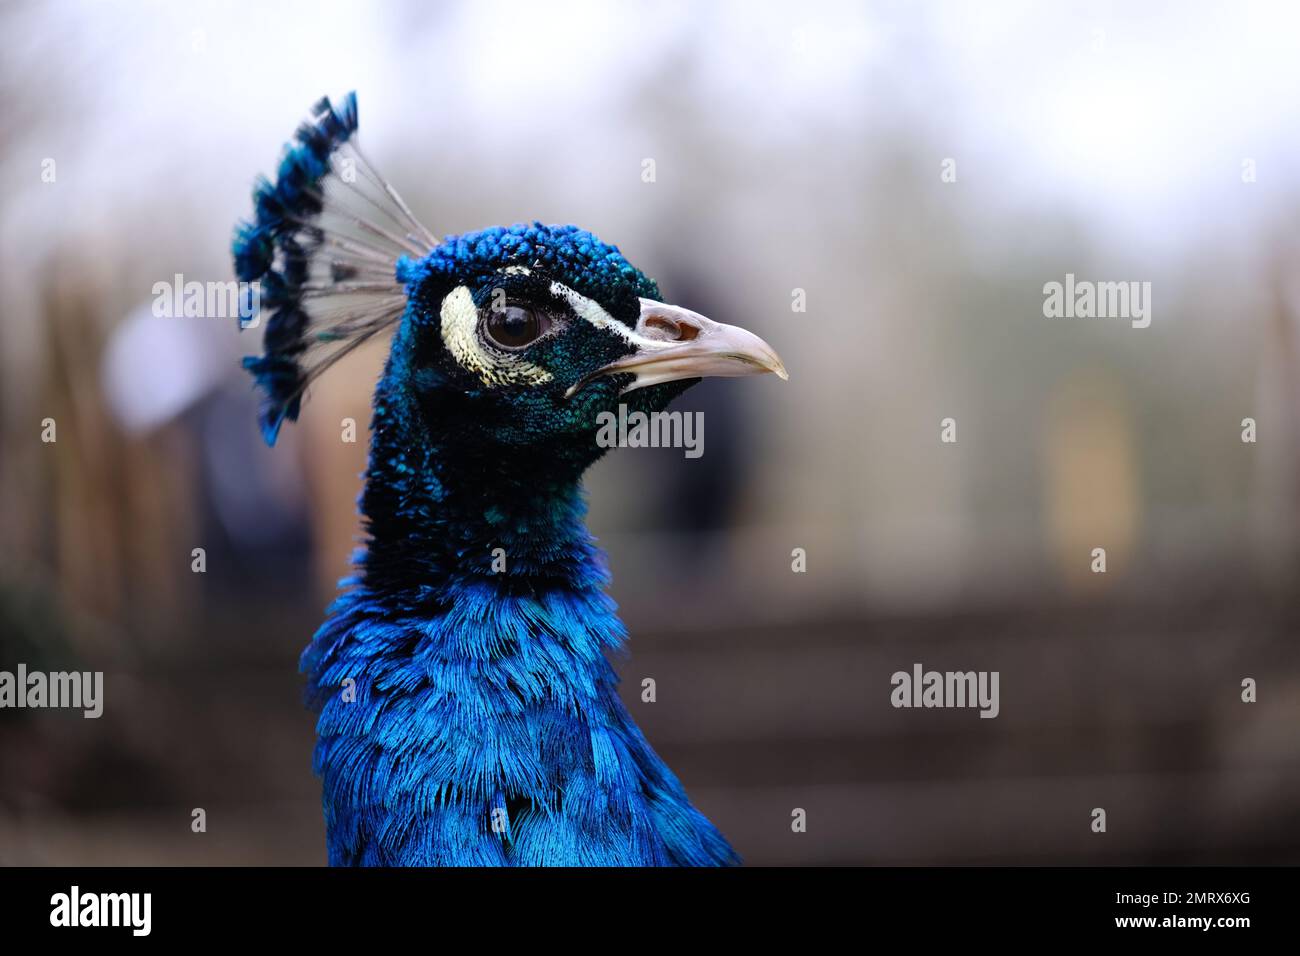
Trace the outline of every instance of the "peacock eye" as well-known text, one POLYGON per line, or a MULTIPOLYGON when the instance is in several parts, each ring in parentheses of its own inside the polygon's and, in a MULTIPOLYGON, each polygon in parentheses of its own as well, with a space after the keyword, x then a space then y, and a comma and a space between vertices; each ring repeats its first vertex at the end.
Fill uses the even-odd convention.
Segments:
POLYGON ((503 308, 490 311, 485 322, 485 329, 488 336, 495 345, 505 349, 520 349, 537 340, 549 327, 549 321, 545 315, 527 306, 515 305, 508 305, 503 308))

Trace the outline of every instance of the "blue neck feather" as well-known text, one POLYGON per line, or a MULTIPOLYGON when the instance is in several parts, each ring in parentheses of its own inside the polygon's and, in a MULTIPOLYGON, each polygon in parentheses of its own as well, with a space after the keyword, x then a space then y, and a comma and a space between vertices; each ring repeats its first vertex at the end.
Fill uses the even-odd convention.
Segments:
POLYGON ((727 842, 689 802, 679 782, 647 744, 617 695, 617 677, 605 654, 620 647, 627 635, 607 594, 605 562, 585 528, 580 476, 597 451, 562 447, 515 457, 474 452, 457 430, 458 393, 423 377, 403 340, 418 317, 407 314, 376 396, 370 463, 362 506, 370 539, 358 572, 303 656, 311 698, 320 711, 315 769, 322 777, 331 864, 432 865, 715 865, 737 862, 727 842))

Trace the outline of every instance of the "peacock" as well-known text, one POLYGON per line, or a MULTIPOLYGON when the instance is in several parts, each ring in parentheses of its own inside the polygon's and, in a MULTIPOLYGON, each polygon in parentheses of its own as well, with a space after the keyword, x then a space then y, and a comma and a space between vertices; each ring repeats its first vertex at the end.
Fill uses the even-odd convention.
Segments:
POLYGON ((618 677, 608 658, 627 638, 609 595, 607 562, 586 529, 582 474, 604 451, 597 439, 597 415, 614 409, 655 413, 701 377, 786 372, 776 352, 758 336, 661 301, 658 285, 597 237, 575 226, 532 222, 436 239, 368 160, 357 143, 357 99, 352 92, 336 104, 323 97, 286 147, 274 180, 259 177, 253 189, 254 216, 235 227, 234 268, 249 295, 244 327, 263 324, 263 354, 243 360, 262 393, 258 425, 272 446, 285 420, 296 420, 306 391, 326 369, 370 339, 391 332, 391 347, 374 395, 368 463, 360 502, 365 544, 301 660, 308 702, 318 715, 313 770, 320 779, 330 865, 538 866, 731 865, 739 857, 650 746, 617 695, 618 677))

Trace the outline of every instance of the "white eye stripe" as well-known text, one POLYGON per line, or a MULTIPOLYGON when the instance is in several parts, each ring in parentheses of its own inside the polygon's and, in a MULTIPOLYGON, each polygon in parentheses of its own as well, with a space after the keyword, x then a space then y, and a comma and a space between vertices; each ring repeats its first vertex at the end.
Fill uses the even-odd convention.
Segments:
POLYGON ((551 381, 552 377, 548 371, 518 357, 484 348, 480 342, 477 334, 479 315, 468 286, 459 286, 443 298, 440 311, 440 333, 446 348, 460 365, 478 377, 483 384, 489 387, 507 384, 539 385, 551 381))
POLYGON ((552 294, 564 300, 578 317, 599 328, 606 329, 615 333, 639 349, 653 349, 672 344, 659 339, 653 339, 642 336, 622 322, 612 317, 602 306, 559 282, 552 282, 550 289, 552 294))

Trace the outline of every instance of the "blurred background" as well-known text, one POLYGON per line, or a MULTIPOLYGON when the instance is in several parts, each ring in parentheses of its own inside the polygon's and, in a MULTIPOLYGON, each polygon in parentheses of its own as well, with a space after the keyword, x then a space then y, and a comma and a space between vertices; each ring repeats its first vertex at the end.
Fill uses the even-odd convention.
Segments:
POLYGON ((228 243, 256 173, 272 171, 282 144, 317 97, 357 89, 366 153, 439 234, 531 219, 578 223, 617 245, 678 304, 755 330, 779 349, 792 378, 703 383, 677 406, 705 412, 705 454, 625 449, 590 473, 591 527, 609 553, 632 650, 621 666, 629 709, 698 803, 752 864, 1295 862, 1300 854, 1300 113, 1299 8, 1283 3, 357 3, 10 3, 0 6, 0 196, 0 668, 104 670, 105 714, 0 710, 0 864, 323 864, 323 829, 297 662, 353 550, 370 395, 384 347, 354 356, 324 379, 273 452, 255 432, 255 395, 237 360, 261 349, 229 319, 153 317, 154 283, 232 279, 228 243), (935 670, 1000 670, 1002 714, 891 708, 890 675, 917 662, 935 670), (1043 284, 1077 278, 1152 283, 1152 323, 1043 317, 1043 284), (1108 833, 1090 832, 1092 808, 1107 809, 1108 833), (656 678, 658 702, 640 702, 641 678, 656 678), (359 443, 339 441, 345 417, 359 422, 359 443), (1107 573, 1090 572, 1094 547, 1107 548, 1107 573), (1258 681, 1258 703, 1241 702, 1244 678, 1258 681), (952 417, 958 441, 940 442, 940 420, 952 417), (791 832, 793 809, 807 810, 807 833, 791 832), (806 549, 807 573, 792 573, 793 549, 806 549), (1257 421, 1257 442, 1242 442, 1243 418, 1257 421))

